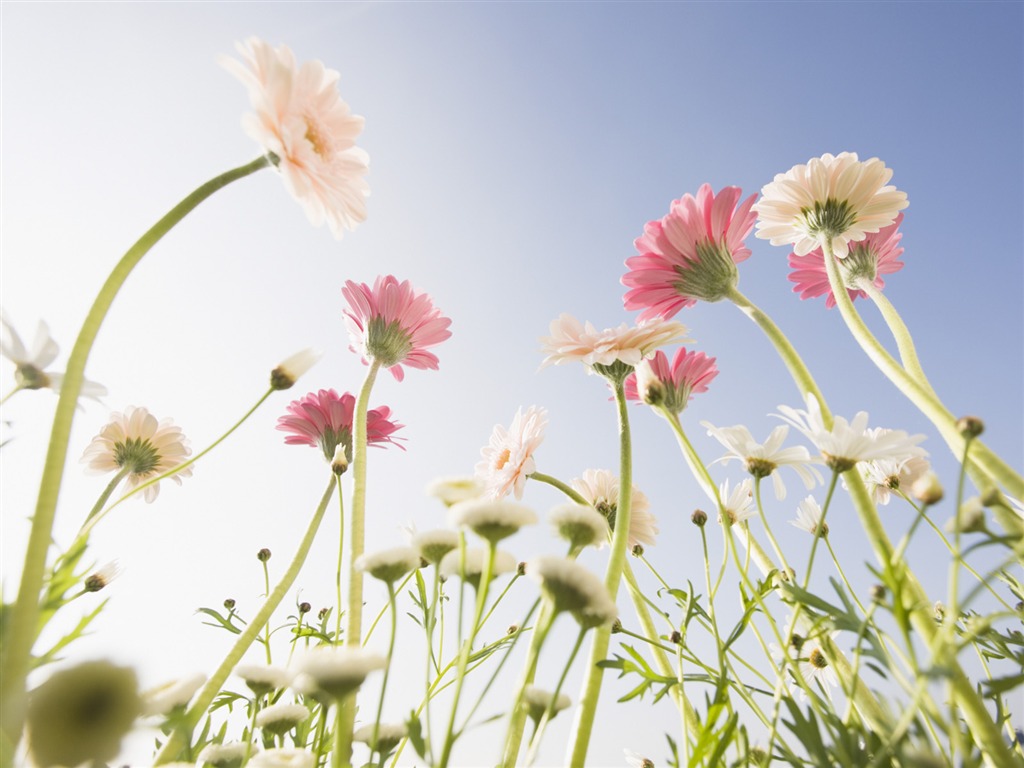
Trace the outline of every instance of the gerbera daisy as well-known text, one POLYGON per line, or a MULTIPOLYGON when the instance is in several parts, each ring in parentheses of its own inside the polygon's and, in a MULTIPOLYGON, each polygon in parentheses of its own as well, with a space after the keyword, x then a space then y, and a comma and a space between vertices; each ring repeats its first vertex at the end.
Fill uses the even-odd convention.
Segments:
POLYGON ((341 291, 351 309, 345 312, 345 321, 351 342, 350 349, 363 357, 364 364, 373 359, 388 368, 397 381, 402 381, 404 377, 403 364, 414 368, 438 370, 438 357, 425 349, 440 343, 450 337, 450 319, 441 315, 428 294, 416 292, 408 281, 399 282, 393 275, 378 276, 373 286, 347 281, 341 291))
POLYGON ((340 239, 345 229, 351 230, 366 218, 365 198, 370 194, 364 177, 368 170, 368 154, 354 143, 363 127, 364 118, 352 114, 347 103, 340 98, 336 87, 340 74, 315 60, 298 65, 291 50, 283 45, 275 49, 264 41, 254 37, 235 45, 243 61, 222 57, 222 65, 247 87, 254 113, 246 115, 243 121, 244 131, 268 152, 281 174, 287 189, 303 207, 311 223, 318 227, 326 221, 335 237, 340 239))
POLYGON ((638 254, 625 261, 630 270, 621 280, 630 289, 624 297, 625 309, 630 310, 643 309, 640 321, 655 317, 670 318, 683 308, 694 305, 697 300, 719 301, 736 285, 738 274, 736 265, 750 256, 751 250, 745 247, 744 241, 754 227, 756 216, 752 209, 756 194, 739 203, 742 192, 739 187, 725 187, 716 196, 709 184, 703 184, 695 197, 687 194, 672 203, 669 213, 662 219, 649 222, 634 244, 638 254))
MULTIPOLYGON (((609 526, 614 530, 619 494, 619 478, 609 470, 587 469, 582 476, 571 481, 571 487, 608 520, 609 526)), ((636 485, 631 485, 631 505, 628 544, 631 550, 637 546, 653 546, 659 533, 656 518, 650 511, 650 503, 647 497, 636 485)))
MULTIPOLYGON (((276 429, 290 433, 285 439, 285 444, 304 445, 320 448, 328 462, 334 461, 335 452, 339 445, 344 447, 348 461, 352 461, 352 431, 356 398, 347 392, 339 396, 335 390, 331 389, 308 394, 288 405, 286 415, 279 418, 276 429)), ((405 425, 392 421, 390 408, 383 406, 367 411, 367 445, 392 444, 404 449, 397 441, 405 438, 392 436, 405 425)))
POLYGON ((762 187, 762 197, 754 207, 758 216, 756 237, 769 240, 774 245, 793 244, 796 255, 802 256, 828 241, 835 256, 841 259, 847 256, 850 243, 863 240, 868 233, 876 232, 894 222, 899 211, 908 206, 906 194, 887 184, 893 173, 877 157, 861 162, 855 153, 842 152, 837 156, 827 154, 810 160, 807 165, 796 165, 787 173, 775 175, 774 181, 762 187))
POLYGON ((822 483, 822 477, 811 464, 812 460, 806 448, 802 446, 782 448, 790 427, 783 425, 775 428, 763 444, 757 443, 747 427, 740 425, 729 427, 716 427, 709 422, 702 420, 701 425, 707 429, 707 434, 720 442, 728 450, 727 454, 711 463, 727 463, 734 459, 743 462, 748 472, 756 478, 772 477, 776 499, 785 499, 786 491, 785 486, 777 470, 780 466, 790 466, 798 475, 808 489, 813 488, 815 481, 822 483))
MULTIPOLYGON (((905 249, 899 246, 902 236, 898 229, 903 219, 901 212, 892 224, 865 236, 864 240, 851 244, 849 254, 839 262, 841 275, 851 300, 868 296, 859 286, 865 282, 881 289, 886 285, 881 275, 894 273, 903 268, 904 263, 898 259, 905 249)), ((788 279, 794 283, 794 292, 800 293, 802 300, 826 295, 826 308, 834 308, 836 301, 830 285, 822 249, 818 247, 805 255, 791 253, 788 260, 792 271, 788 279)))
POLYGON ((482 460, 475 467, 476 475, 484 485, 484 495, 489 498, 500 499, 513 492, 517 499, 521 499, 527 477, 536 470, 533 454, 544 439, 544 429, 547 424, 547 410, 536 406, 531 406, 524 412, 520 407, 507 430, 500 424, 494 427, 488 445, 481 449, 482 460))
POLYGON ((670 364, 665 353, 659 350, 650 358, 640 363, 634 372, 627 377, 625 384, 626 399, 643 401, 648 404, 661 407, 677 414, 685 409, 694 394, 706 392, 710 383, 718 374, 715 358, 706 356, 703 352, 691 352, 680 346, 670 364))
MULTIPOLYGON (((192 453, 189 442, 169 418, 159 421, 144 408, 128 406, 123 413, 115 412, 111 414, 111 420, 87 446, 81 459, 91 473, 126 472, 127 482, 126 486, 129 491, 142 484, 150 477, 160 474, 181 464, 192 453)), ((153 502, 159 494, 159 482, 142 491, 146 502, 153 502)), ((191 476, 193 470, 190 465, 171 477, 179 486, 183 477, 191 476)))

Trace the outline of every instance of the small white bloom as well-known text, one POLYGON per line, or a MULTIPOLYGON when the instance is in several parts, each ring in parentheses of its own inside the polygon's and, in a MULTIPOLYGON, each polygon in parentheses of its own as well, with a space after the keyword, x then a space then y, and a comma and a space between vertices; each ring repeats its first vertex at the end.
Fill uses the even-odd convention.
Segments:
POLYGON ((404 546, 361 555, 355 562, 355 568, 387 583, 393 583, 419 567, 421 563, 419 552, 414 547, 404 546))
POLYGON ((248 664, 242 664, 235 667, 234 674, 245 681, 249 688, 258 695, 263 695, 289 686, 291 682, 291 673, 285 669, 270 665, 248 664))
POLYGON ((271 384, 274 389, 280 390, 289 389, 322 358, 323 352, 311 348, 307 348, 288 357, 272 370, 271 377, 271 384))
POLYGON ((757 514, 757 509, 753 499, 752 480, 748 478, 739 483, 730 492, 730 484, 727 478, 720 487, 720 498, 730 524, 741 522, 749 519, 757 514))
POLYGON ((438 499, 447 506, 460 502, 478 498, 483 495, 485 489, 482 482, 478 478, 471 476, 462 476, 458 477, 442 477, 434 480, 426 487, 426 494, 438 499))
POLYGON ((603 546, 608 540, 610 529, 606 518, 590 506, 570 502, 558 506, 549 513, 549 522, 559 536, 569 542, 574 549, 581 549, 587 546, 603 546))
POLYGON ((727 463, 734 459, 743 462, 747 471, 757 479, 771 475, 776 498, 781 501, 786 495, 786 488, 777 470, 780 466, 789 466, 796 472, 808 490, 814 487, 815 481, 820 484, 822 480, 820 473, 811 464, 813 460, 805 447, 801 446, 782 448, 783 443, 788 434, 789 426, 781 425, 773 429, 766 441, 762 445, 756 442, 747 427, 740 425, 729 427, 716 427, 709 422, 702 420, 701 425, 707 429, 707 434, 715 438, 727 449, 728 453, 711 463, 727 463))
MULTIPOLYGON (((464 577, 466 581, 478 587, 481 578, 487 554, 486 549, 469 547, 465 551, 465 568, 464 577)), ((510 553, 497 549, 491 577, 510 573, 516 570, 518 562, 510 553)), ((446 579, 460 573, 460 551, 456 549, 446 554, 441 561, 439 567, 442 577, 446 579)))
POLYGON ((539 583, 542 591, 551 601, 556 612, 566 611, 571 613, 584 629, 612 623, 617 616, 617 607, 601 579, 577 562, 556 556, 541 556, 527 563, 527 574, 539 583))
POLYGON ((84 588, 87 592, 97 592, 103 589, 121 575, 122 569, 119 564, 115 559, 103 565, 85 579, 83 584, 84 588))
POLYGON ((195 693, 206 681, 205 675, 195 673, 195 675, 170 681, 142 692, 141 696, 143 701, 143 714, 152 716, 167 714, 177 707, 185 707, 195 693))
POLYGON ((263 708, 256 714, 255 725, 276 735, 280 735, 289 731, 300 723, 305 721, 310 715, 310 711, 304 706, 300 704, 283 704, 279 703, 263 708))
POLYGON ((985 511, 981 499, 977 496, 972 496, 961 505, 959 518, 955 517, 949 519, 945 527, 948 532, 955 533, 959 524, 960 533, 973 533, 986 531, 985 511))
POLYGON ((307 651, 295 664, 296 675, 292 683, 292 688, 300 693, 312 695, 322 692, 334 699, 339 700, 360 687, 365 679, 371 672, 382 669, 386 666, 386 660, 378 654, 364 649, 347 646, 339 647, 320 647, 307 651))
POLYGON ((390 724, 382 723, 377 726, 376 743, 373 743, 374 724, 365 725, 356 730, 353 735, 353 741, 366 744, 373 750, 386 755, 392 751, 408 734, 407 726, 403 723, 390 724))
POLYGON ((478 535, 492 543, 496 543, 518 531, 520 527, 537 523, 537 516, 531 509, 518 503, 502 499, 476 499, 453 504, 449 512, 449 524, 455 527, 465 527, 471 529, 478 535))
MULTIPOLYGON (((822 641, 812 638, 805 641, 800 651, 801 660, 799 665, 802 676, 809 685, 816 681, 821 685, 827 695, 831 698, 831 689, 839 686, 839 681, 822 648, 822 641)), ((830 636, 834 640, 838 633, 833 631, 830 636)))
POLYGON ((430 563, 437 564, 450 552, 459 546, 459 538, 457 532, 446 529, 438 529, 415 534, 412 539, 412 546, 416 548, 420 555, 430 563))
POLYGON ((625 761, 630 768, 655 768, 655 763, 649 759, 629 749, 624 749, 625 761))
MULTIPOLYGON (((552 702, 553 693, 533 685, 527 685, 523 692, 523 703, 527 709, 527 714, 533 721, 538 722, 552 702)), ((553 705, 552 718, 560 712, 571 706, 571 700, 564 692, 559 694, 553 705)))
MULTIPOLYGON (((807 496, 799 505, 797 511, 797 518, 788 522, 792 525, 813 535, 817 533, 822 516, 822 511, 816 500, 811 496, 807 496)), ((821 526, 823 536, 827 536, 829 533, 827 523, 821 526)))
MULTIPOLYGON (((50 388, 59 394, 65 374, 43 370, 56 359, 60 349, 54 339, 50 336, 47 324, 40 319, 31 351, 27 349, 20 336, 10 323, 5 314, 0 313, 0 325, 4 331, 0 339, 0 354, 15 364, 15 378, 19 389, 35 389, 50 388)), ((81 396, 97 400, 107 394, 107 387, 83 378, 81 389, 81 396)))
MULTIPOLYGON (((893 491, 902 489, 908 491, 913 488, 914 484, 930 470, 930 463, 922 456, 908 456, 901 459, 897 457, 878 459, 861 464, 859 470, 876 504, 888 505, 893 491)), ((869 430, 870 434, 884 430, 869 430)))
POLYGON ((316 762, 316 756, 306 750, 294 748, 280 748, 266 750, 255 755, 250 761, 248 765, 254 768, 313 768, 316 762))
POLYGON ((241 765, 247 754, 254 755, 260 750, 256 744, 247 744, 243 742, 232 742, 221 744, 209 744, 200 752, 198 758, 200 763, 208 763, 219 768, 234 768, 241 765))

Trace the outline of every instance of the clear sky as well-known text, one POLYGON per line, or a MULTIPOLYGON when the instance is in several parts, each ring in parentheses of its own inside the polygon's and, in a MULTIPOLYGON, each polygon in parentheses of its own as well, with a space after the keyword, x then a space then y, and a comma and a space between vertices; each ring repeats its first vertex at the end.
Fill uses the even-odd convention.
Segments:
MULTIPOLYGON (((1024 5, 1017 3, 2 3, 2 303, 24 337, 44 318, 66 354, 107 271, 139 234, 196 185, 260 152, 239 126, 248 103, 243 87, 216 62, 252 34, 341 71, 340 93, 367 122, 360 144, 371 154, 369 219, 340 243, 308 222, 273 173, 265 171, 217 194, 159 244, 131 277, 102 330, 86 373, 110 389, 105 407, 89 403, 76 421, 55 536, 65 545, 106 482, 83 474, 76 458, 112 411, 139 404, 182 425, 197 451, 222 434, 263 392, 269 368, 306 345, 326 349, 325 359, 290 393, 278 394, 180 488, 168 483, 156 504, 126 503, 96 531, 92 550, 97 561, 117 558, 125 568, 94 635, 77 652, 137 664, 145 684, 214 667, 228 641, 192 613, 231 596, 251 615, 263 586, 254 552, 268 545, 282 570, 320 495, 325 472, 316 451, 284 446, 273 425, 290 398, 320 387, 357 390, 364 372, 344 334, 340 285, 389 272, 429 292, 454 323, 437 372, 411 371, 402 385, 382 376, 372 398, 406 424, 407 451, 376 451, 371 468, 369 548, 398 545, 409 522, 423 530, 443 524, 443 512, 421 492, 430 478, 470 472, 495 422, 507 423, 521 404, 548 407, 550 424, 538 468, 566 480, 617 463, 614 411, 600 381, 571 366, 539 370, 539 338, 563 310, 604 328, 633 319, 621 305, 623 264, 644 224, 705 182, 756 192, 777 173, 829 151, 882 158, 911 202, 903 225, 906 269, 887 280, 886 292, 910 326, 931 381, 952 411, 984 417, 987 443, 1018 468, 1024 465, 1024 260, 1020 251, 1024 202, 1024 5)), ((776 320, 806 359, 836 414, 868 410, 872 424, 924 433, 938 470, 951 486, 955 466, 935 431, 865 359, 835 311, 791 293, 785 250, 750 237, 753 256, 741 266, 741 289, 776 320)), ((699 349, 718 358, 720 377, 684 414, 684 424, 708 461, 721 453, 698 423, 747 424, 760 439, 778 422, 766 416, 780 404, 799 405, 799 395, 759 331, 732 306, 716 303, 682 312, 699 349)), ((636 482, 650 497, 662 534, 650 557, 673 585, 700 578, 702 567, 689 512, 706 503, 684 469, 671 434, 654 415, 635 407, 636 482)), ((55 400, 49 392, 26 392, 4 405, 2 556, 5 598, 14 594, 55 400)), ((629 728, 596 731, 592 765, 620 765, 623 746, 663 758, 665 732, 678 726, 672 711, 634 703, 621 709, 629 728)), ((331 604, 336 523, 329 520, 298 585, 313 606, 331 604)), ((847 543, 848 571, 866 588, 869 551, 852 513, 839 506, 829 525, 847 543)), ((946 573, 930 539, 909 553, 927 588, 942 596, 946 573)), ((789 499, 770 510, 785 544, 802 553, 808 541, 784 529, 803 491, 791 482, 789 499)), ((559 549, 543 526, 508 543, 520 559, 559 549)), ((492 761, 493 728, 467 738, 463 765, 492 761)), ((558 764, 569 718, 554 722, 541 763, 558 764)), ((524 500, 543 513, 561 499, 548 488, 530 488, 524 500)), ((885 515, 893 537, 905 530, 910 514, 894 506, 885 515)), ((525 584, 507 622, 535 593, 525 584)), ((858 303, 873 328, 884 331, 870 305, 858 303)), ((392 697, 394 719, 412 704, 392 697)), ((608 679, 608 699, 629 689, 608 679)), ((603 554, 586 561, 601 571, 603 554)))

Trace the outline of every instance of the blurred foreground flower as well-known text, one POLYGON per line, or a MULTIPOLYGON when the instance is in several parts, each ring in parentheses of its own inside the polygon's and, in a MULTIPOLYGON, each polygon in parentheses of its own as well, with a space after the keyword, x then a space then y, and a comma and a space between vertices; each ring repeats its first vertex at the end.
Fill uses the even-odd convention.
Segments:
POLYGON ((517 499, 522 498, 526 480, 536 469, 533 454, 544 439, 544 429, 547 424, 547 410, 537 406, 531 406, 524 412, 521 407, 517 411, 507 431, 501 424, 494 426, 488 445, 481 449, 482 460, 475 466, 476 477, 480 479, 484 487, 484 493, 488 498, 499 499, 513 492, 517 499))
MULTIPOLYGON (((87 470, 93 473, 126 472, 128 491, 142 484, 151 476, 158 475, 183 463, 192 452, 182 430, 169 419, 159 421, 143 407, 128 406, 123 413, 113 411, 110 421, 85 449, 81 461, 87 464, 87 470)), ((158 497, 160 484, 156 483, 143 490, 144 499, 150 503, 158 497)), ((191 476, 193 470, 190 465, 170 478, 180 485, 183 477, 191 476)))
MULTIPOLYGON (((47 324, 40 319, 30 353, 18 333, 9 322, 5 315, 0 314, 0 322, 3 332, 0 342, 0 354, 15 364, 16 391, 24 389, 31 390, 49 388, 59 394, 65 374, 44 371, 56 358, 60 350, 54 339, 50 336, 47 324)), ((97 400, 108 393, 106 387, 83 378, 81 396, 97 400)))
POLYGON ((449 329, 451 321, 434 306, 428 294, 416 292, 408 281, 399 282, 393 275, 378 276, 373 286, 347 281, 341 291, 351 309, 345 312, 345 321, 351 342, 350 349, 363 357, 364 364, 373 359, 389 370, 397 381, 404 379, 402 364, 419 369, 438 370, 438 358, 426 349, 451 337, 449 329))
MULTIPOLYGON (((352 431, 356 398, 348 392, 340 395, 333 389, 308 394, 286 406, 287 414, 279 418, 276 429, 289 433, 285 440, 286 444, 319 447, 328 463, 333 461, 337 447, 343 445, 348 461, 352 460, 352 431)), ((385 406, 367 411, 367 445, 391 444, 404 449, 397 441, 405 438, 392 436, 405 425, 392 421, 390 408, 385 406)))
POLYGON ((638 400, 653 406, 661 407, 676 414, 684 410, 694 394, 706 392, 710 383, 718 374, 715 357, 708 357, 702 352, 687 351, 685 347, 679 347, 670 365, 664 352, 659 350, 650 358, 640 363, 633 374, 628 375, 625 384, 625 392, 627 400, 638 400))
POLYGON ((725 187, 716 196, 709 184, 703 184, 695 197, 687 194, 672 203, 668 214, 660 220, 648 222, 642 235, 633 243, 638 253, 625 261, 630 271, 622 278, 622 284, 632 289, 624 297, 625 308, 629 310, 644 309, 638 319, 645 320, 656 317, 671 318, 680 310, 702 300, 712 302, 725 298, 736 285, 738 278, 737 264, 750 256, 751 252, 743 243, 755 225, 756 215, 752 210, 756 194, 740 202, 742 191, 739 187, 725 187))
POLYGON ((334 701, 339 701, 358 689, 370 673, 384 668, 386 664, 385 658, 371 651, 349 646, 332 647, 322 646, 308 651, 297 661, 295 669, 296 673, 292 686, 297 692, 308 695, 325 695, 334 701))
POLYGON ((565 611, 571 613, 584 630, 610 624, 617 618, 617 607, 602 580, 579 563, 557 556, 545 555, 530 561, 527 566, 527 574, 540 584, 541 590, 551 603, 556 614, 565 611))
POLYGON ((807 165, 797 165, 784 174, 777 174, 773 181, 762 188, 762 197, 754 207, 758 216, 756 237, 769 240, 774 245, 793 244, 796 255, 803 256, 829 240, 834 255, 840 259, 847 257, 850 243, 863 240, 868 233, 876 232, 894 222, 899 211, 907 207, 907 195, 892 186, 885 186, 892 176, 892 170, 876 157, 861 163, 856 153, 843 152, 836 156, 828 154, 810 160, 807 165))
POLYGON ((286 45, 275 49, 264 41, 254 37, 235 46, 243 61, 222 57, 221 64, 246 85, 254 112, 245 116, 243 123, 246 133, 271 154, 288 190, 304 208, 311 223, 318 227, 326 221, 335 237, 341 238, 345 229, 351 230, 366 218, 365 198, 370 194, 364 177, 368 170, 368 154, 354 143, 363 127, 364 118, 351 114, 348 104, 340 98, 336 86, 340 73, 325 68, 319 60, 298 65, 291 50, 286 45))
MULTIPOLYGON (((614 531, 619 495, 619 478, 609 470, 588 469, 584 471, 582 477, 573 479, 569 485, 607 519, 610 528, 614 531)), ((645 546, 654 546, 659 530, 655 516, 651 513, 649 500, 641 490, 632 484, 631 511, 628 545, 631 550, 638 545, 645 546)))

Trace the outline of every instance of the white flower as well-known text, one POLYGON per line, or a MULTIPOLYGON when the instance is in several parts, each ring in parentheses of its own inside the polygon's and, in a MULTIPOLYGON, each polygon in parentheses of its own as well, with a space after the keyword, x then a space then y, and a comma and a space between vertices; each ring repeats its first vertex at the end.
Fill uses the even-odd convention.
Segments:
POLYGON ((366 744, 373 750, 386 755, 392 751, 408 734, 408 727, 403 723, 382 723, 377 726, 376 743, 373 743, 375 725, 371 723, 363 726, 356 730, 353 734, 354 741, 366 744))
POLYGON ((502 498, 513 492, 517 499, 521 499, 528 476, 537 469, 533 455, 544 439, 544 429, 547 424, 547 410, 536 406, 531 406, 524 411, 518 408, 509 429, 499 424, 494 427, 487 446, 481 449, 482 460, 475 465, 475 473, 485 488, 485 495, 490 498, 502 498))
MULTIPOLYGON (((584 471, 582 477, 573 479, 569 485, 606 518, 613 530, 617 511, 619 491, 619 478, 609 470, 599 470, 589 469, 584 471)), ((655 516, 651 513, 649 499, 633 484, 631 490, 631 508, 628 545, 631 550, 637 546, 654 546, 659 530, 655 516)))
POLYGON ((256 726, 277 735, 282 735, 310 717, 310 711, 304 706, 300 704, 282 704, 278 703, 265 707, 258 712, 255 719, 256 726))
MULTIPOLYGON (((527 685, 523 692, 523 703, 527 709, 528 716, 537 723, 542 718, 544 713, 552 703, 553 693, 533 685, 527 685)), ((560 693, 555 700, 551 718, 571 706, 571 700, 565 693, 560 693)))
POLYGON ((606 518, 591 506, 570 502, 558 506, 549 513, 548 520, 559 536, 569 542, 574 550, 588 546, 602 546, 607 543, 610 529, 606 518))
POLYGON ((387 583, 393 583, 419 567, 421 563, 419 551, 409 546, 388 549, 362 555, 355 561, 355 568, 387 583))
MULTIPOLYGON (((465 551, 465 564, 464 579, 475 587, 479 585, 488 551, 482 548, 469 547, 465 551)), ((517 569, 518 561, 508 552, 501 550, 496 550, 492 573, 492 577, 510 573, 517 569)), ((446 579, 460 574, 460 550, 455 549, 444 556, 440 563, 439 568, 442 577, 446 579)))
MULTIPOLYGON (((800 649, 800 657, 799 668, 804 679, 809 685, 816 681, 821 685, 827 695, 831 698, 831 689, 839 686, 839 681, 823 650, 821 641, 814 638, 808 638, 800 649)), ((834 640, 838 633, 833 631, 829 636, 834 640)))
POLYGON ((207 763, 217 766, 240 766, 245 759, 246 755, 254 755, 260 750, 256 744, 247 744, 243 742, 234 742, 221 744, 213 743, 206 746, 199 754, 198 758, 200 763, 207 763))
POLYGON ((289 686, 291 682, 291 673, 285 669, 270 665, 248 664, 242 664, 235 667, 234 674, 244 680, 249 688, 258 695, 263 695, 289 686))
MULTIPOLYGON (((916 482, 930 470, 930 464, 924 456, 911 455, 902 458, 892 457, 873 460, 860 465, 859 470, 876 504, 888 505, 893 491, 898 490, 910 491, 916 482)), ((879 428, 867 431, 872 434, 891 431, 879 428)))
POLYGON ((797 255, 805 255, 829 239, 835 257, 844 258, 848 255, 849 243, 863 240, 868 233, 874 233, 894 222, 900 210, 907 207, 907 195, 892 186, 885 186, 892 176, 892 170, 876 157, 861 163, 855 153, 842 152, 837 156, 828 154, 810 160, 807 165, 797 165, 785 174, 777 174, 772 182, 762 187, 762 197, 754 206, 758 216, 756 237, 769 240, 774 245, 793 244, 797 255))
POLYGON ((727 449, 728 453, 711 463, 727 463, 734 459, 742 461, 748 472, 756 478, 762 478, 771 475, 776 498, 781 501, 786 495, 786 488, 777 470, 780 466, 789 466, 796 472, 808 490, 814 487, 815 481, 822 483, 821 475, 811 464, 812 460, 806 448, 802 446, 782 448, 790 427, 783 425, 774 428, 764 444, 757 443, 748 429, 742 425, 730 427, 716 427, 705 420, 700 424, 707 429, 707 434, 715 438, 727 449))
POLYGON ((141 696, 143 701, 142 709, 144 715, 154 716, 167 714, 177 707, 185 707, 195 693, 206 681, 206 677, 201 674, 196 674, 189 677, 173 680, 142 692, 141 696))
POLYGON ((617 607, 601 579, 577 562, 556 556, 541 556, 527 563, 527 574, 541 585, 541 590, 552 603, 556 612, 566 611, 572 614, 584 629, 612 623, 617 616, 617 607))
POLYGON ((584 363, 592 373, 592 366, 610 366, 618 362, 634 367, 660 347, 675 343, 686 343, 693 340, 686 337, 687 329, 682 323, 657 318, 631 326, 624 323, 617 327, 599 331, 589 322, 585 324, 564 312, 550 324, 550 336, 541 338, 542 351, 548 354, 541 366, 578 361, 584 363))
MULTIPOLYGON (((753 499, 752 480, 748 478, 739 483, 731 491, 729 479, 725 480, 720 487, 720 499, 730 524, 741 522, 749 519, 757 514, 757 509, 753 499)), ((721 522, 721 514, 718 521, 721 522)))
POLYGON ((114 580, 120 576, 122 569, 117 560, 108 562, 86 577, 83 584, 84 588, 87 592, 96 592, 102 590, 114 580))
POLYGON ((386 667, 386 660, 378 654, 364 649, 347 646, 338 647, 320 647, 307 651, 295 664, 296 675, 291 687, 300 693, 312 695, 322 693, 336 700, 340 700, 360 687, 369 673, 386 667))
POLYGON ((649 759, 629 749, 624 749, 624 752, 626 763, 630 768, 655 768, 655 763, 649 759))
POLYGON ((444 477, 435 479, 426 487, 426 494, 438 499, 447 506, 462 501, 476 499, 483 495, 485 489, 481 481, 475 477, 463 477, 444 477))
POLYGON ((287 358, 274 368, 271 374, 271 384, 274 389, 283 390, 292 387, 298 379, 311 369, 323 356, 323 352, 311 348, 307 348, 287 358))
POLYGON ((412 539, 412 546, 416 548, 420 555, 430 563, 437 564, 450 552, 459 546, 459 538, 457 532, 446 529, 438 529, 415 534, 412 539))
MULTIPOLYGON (((790 524, 813 535, 817 534, 822 517, 822 510, 813 496, 807 496, 798 506, 796 519, 790 520, 790 524)), ((823 536, 827 536, 829 531, 826 523, 821 526, 823 536)))
POLYGON ((535 524, 537 520, 536 514, 526 506, 511 501, 500 499, 477 499, 455 503, 449 510, 449 524, 455 527, 466 527, 481 537, 495 544, 499 541, 515 533, 523 526, 535 524))
POLYGON ((255 755, 248 764, 252 768, 312 768, 316 763, 316 756, 304 749, 290 748, 279 748, 266 750, 255 755))
POLYGON ((924 435, 909 436, 904 430, 867 430, 868 414, 863 411, 858 412, 851 423, 839 416, 834 417, 831 430, 826 428, 817 398, 809 392, 806 397, 807 411, 779 405, 780 417, 805 435, 820 450, 827 465, 835 471, 842 472, 853 468, 858 462, 883 459, 892 459, 903 461, 915 456, 922 456, 927 453, 916 445, 924 439, 924 435))
MULTIPOLYGON (((56 359, 60 349, 54 339, 50 336, 47 324, 40 319, 31 351, 27 349, 18 333, 9 322, 5 314, 0 313, 0 325, 4 331, 0 339, 0 354, 15 364, 15 378, 18 389, 36 389, 49 388, 59 394, 65 374, 43 370, 56 359)), ((81 396, 97 400, 107 394, 107 389, 102 385, 83 378, 81 389, 81 396)))

